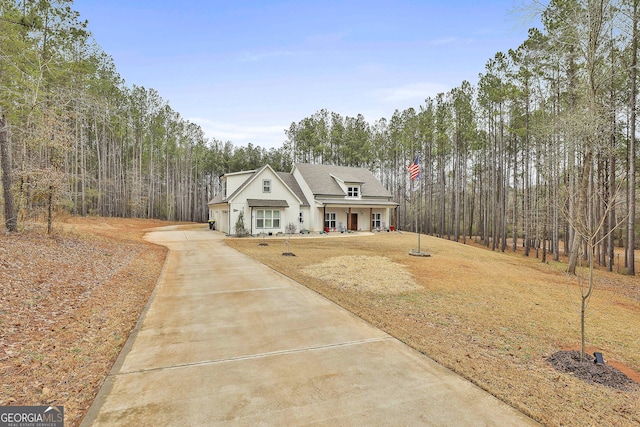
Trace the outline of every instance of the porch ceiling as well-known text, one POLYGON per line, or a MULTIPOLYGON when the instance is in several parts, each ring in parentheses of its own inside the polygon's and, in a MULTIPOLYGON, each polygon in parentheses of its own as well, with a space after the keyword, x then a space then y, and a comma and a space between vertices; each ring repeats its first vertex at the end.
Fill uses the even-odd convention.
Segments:
POLYGON ((337 199, 329 200, 331 199, 320 200, 326 206, 347 206, 370 207, 395 207, 399 205, 395 202, 390 201, 360 200, 351 200, 337 199))

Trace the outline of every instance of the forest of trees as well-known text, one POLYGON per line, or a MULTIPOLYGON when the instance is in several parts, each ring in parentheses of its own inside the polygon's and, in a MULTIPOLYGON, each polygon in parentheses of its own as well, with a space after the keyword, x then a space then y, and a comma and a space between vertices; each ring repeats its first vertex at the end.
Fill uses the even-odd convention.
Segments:
POLYGON ((620 262, 629 273, 635 274, 633 251, 638 233, 636 222, 636 112, 637 108, 638 0, 564 0, 551 2, 541 13, 542 29, 530 29, 528 38, 518 47, 490 58, 475 87, 466 81, 450 91, 425 100, 419 108, 396 111, 392 117, 368 124, 361 115, 353 118, 322 110, 293 124, 287 132, 295 161, 365 166, 373 170, 400 203, 399 226, 404 229, 416 229, 415 199, 422 197, 422 232, 463 242, 472 237, 499 251, 523 245, 526 256, 533 249, 541 258, 570 256, 570 270, 574 270, 579 258, 592 252, 595 262, 612 269, 615 264, 614 247, 624 247, 626 256, 620 262), (407 167, 418 154, 422 168, 419 191, 410 192, 407 167))
POLYGON ((47 217, 61 208, 75 215, 93 215, 155 218, 186 221, 206 221, 208 199, 214 193, 219 175, 236 170, 257 168, 267 162, 278 169, 290 169, 291 163, 284 149, 267 150, 258 146, 237 147, 230 143, 207 139, 199 126, 184 119, 155 90, 137 86, 127 86, 116 70, 112 58, 101 50, 90 34, 88 26, 72 8, 72 1, 23 0, 0 0, 0 154, 2 158, 4 213, 10 230, 20 220, 47 217))
POLYGON ((542 28, 529 30, 529 38, 508 52, 498 52, 488 61, 475 86, 466 81, 450 91, 425 100, 423 104, 368 123, 363 116, 349 117, 323 110, 292 124, 283 134, 283 147, 267 150, 255 144, 244 147, 206 138, 200 127, 181 117, 155 90, 124 84, 111 59, 92 38, 89 29, 68 0, 0 0, 0 153, 5 224, 11 231, 19 221, 47 217, 62 209, 76 215, 94 215, 206 221, 206 201, 219 191, 218 177, 223 173, 256 168, 268 162, 276 170, 289 171, 294 161, 368 167, 400 202, 398 227, 460 241, 476 239, 496 250, 514 249, 519 245, 543 258, 569 256, 570 268, 590 252, 598 263, 612 269, 616 263, 635 275, 633 249, 637 241, 636 200, 636 149, 637 73, 639 0, 553 0, 539 12, 542 28), (419 155, 422 172, 418 191, 410 191, 407 167, 419 155), (625 247, 624 260, 614 257, 614 247, 625 247), (420 197, 421 215, 415 210, 420 197))

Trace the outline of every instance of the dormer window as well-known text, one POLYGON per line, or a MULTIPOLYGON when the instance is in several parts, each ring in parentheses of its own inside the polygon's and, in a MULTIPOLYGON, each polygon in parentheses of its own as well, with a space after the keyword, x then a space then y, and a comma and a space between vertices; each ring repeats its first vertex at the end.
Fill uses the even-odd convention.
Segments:
POLYGON ((271 191, 271 180, 269 179, 264 179, 262 182, 263 193, 270 193, 271 191))
POLYGON ((348 186, 347 189, 347 197, 355 198, 359 198, 360 196, 360 187, 358 186, 348 186))

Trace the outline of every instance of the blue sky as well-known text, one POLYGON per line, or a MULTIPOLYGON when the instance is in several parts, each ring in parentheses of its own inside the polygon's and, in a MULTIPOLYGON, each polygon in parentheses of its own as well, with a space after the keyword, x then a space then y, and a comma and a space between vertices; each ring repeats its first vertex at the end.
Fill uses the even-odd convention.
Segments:
POLYGON ((89 28, 104 51, 114 58, 117 70, 127 83, 154 89, 184 118, 200 125, 208 137, 245 146, 250 143, 268 148, 281 146, 285 139, 284 129, 323 108, 348 116, 363 114, 370 124, 383 117, 389 119, 395 109, 418 108, 426 98, 460 85, 463 79, 475 84, 487 61, 498 52, 516 48, 525 40, 528 27, 515 11, 522 2, 515 0, 385 1, 312 1, 94 0, 75 0, 74 7, 89 24, 89 28))

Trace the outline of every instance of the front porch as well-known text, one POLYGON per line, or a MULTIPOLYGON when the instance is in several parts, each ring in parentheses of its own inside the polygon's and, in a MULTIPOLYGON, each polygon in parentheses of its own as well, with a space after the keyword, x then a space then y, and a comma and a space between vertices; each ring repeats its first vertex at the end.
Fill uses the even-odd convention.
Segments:
POLYGON ((320 230, 326 232, 339 232, 343 233, 347 232, 366 231, 383 231, 396 229, 396 206, 352 206, 341 204, 326 204, 319 209, 320 213, 319 217, 323 220, 320 230))

